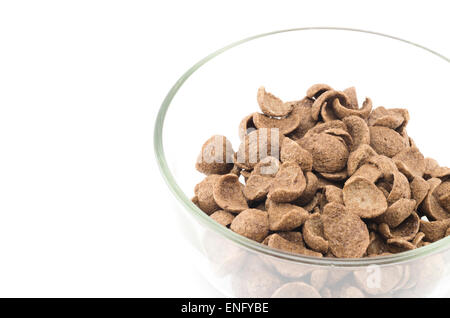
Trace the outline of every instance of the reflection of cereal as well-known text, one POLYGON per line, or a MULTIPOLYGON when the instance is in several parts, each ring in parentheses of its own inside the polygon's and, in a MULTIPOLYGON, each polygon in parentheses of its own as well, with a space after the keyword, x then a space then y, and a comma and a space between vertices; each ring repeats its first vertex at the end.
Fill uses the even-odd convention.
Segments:
POLYGON ((257 257, 251 256, 246 261, 245 266, 242 266, 240 270, 231 276, 231 283, 234 294, 238 297, 247 298, 259 297, 268 298, 282 285, 282 281, 279 276, 273 273, 268 269, 263 264, 257 257))
POLYGON ((282 286, 273 293, 272 298, 321 298, 321 297, 317 290, 313 287, 305 283, 301 282, 291 282, 293 283, 288 283, 282 286))
POLYGON ((312 286, 318 290, 321 290, 326 283, 327 283, 329 272, 329 270, 324 270, 318 269, 313 271, 312 270, 310 277, 310 282, 311 286, 312 286))
POLYGON ((355 280, 359 287, 367 293, 371 295, 379 295, 387 293, 393 290, 396 286, 402 279, 403 270, 401 266, 388 266, 386 267, 382 267, 370 268, 362 270, 354 271, 354 276, 355 280))
POLYGON ((365 296, 363 292, 359 289, 357 287, 351 286, 345 286, 341 289, 339 297, 342 298, 364 298, 365 296))

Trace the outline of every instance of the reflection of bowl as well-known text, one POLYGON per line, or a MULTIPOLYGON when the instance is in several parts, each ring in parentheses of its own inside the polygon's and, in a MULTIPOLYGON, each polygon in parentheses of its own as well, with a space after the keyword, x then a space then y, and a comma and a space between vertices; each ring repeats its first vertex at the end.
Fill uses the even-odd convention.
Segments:
POLYGON ((167 95, 158 114, 155 130, 155 152, 163 175, 174 195, 179 200, 183 231, 196 249, 192 257, 205 265, 202 269, 214 285, 228 296, 268 297, 274 295, 301 297, 317 295, 316 290, 323 296, 446 296, 450 287, 446 280, 450 278, 447 263, 450 259, 450 237, 419 249, 385 257, 357 259, 318 259, 274 250, 240 236, 217 224, 195 206, 189 199, 195 186, 202 178, 194 168, 196 157, 203 142, 213 134, 228 135, 236 150, 238 143, 238 124, 244 116, 257 110, 256 89, 262 84, 288 101, 303 97, 305 89, 314 83, 324 82, 338 88, 356 86, 360 99, 368 95, 374 102, 374 106, 407 107, 412 119, 408 131, 425 155, 437 158, 441 165, 449 164, 449 153, 442 143, 433 141, 432 136, 445 136, 447 132, 447 117, 438 111, 448 108, 446 95, 450 78, 450 60, 422 46, 390 36, 366 31, 337 28, 304 28, 269 33, 252 37, 232 44, 211 54, 192 67, 180 78, 167 95))

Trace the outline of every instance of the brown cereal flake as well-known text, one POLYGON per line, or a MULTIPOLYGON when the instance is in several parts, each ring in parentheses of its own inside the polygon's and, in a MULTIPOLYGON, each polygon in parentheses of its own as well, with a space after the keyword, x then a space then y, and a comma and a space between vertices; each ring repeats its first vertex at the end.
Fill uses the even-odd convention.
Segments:
POLYGON ((271 231, 290 231, 302 225, 310 216, 308 212, 304 209, 298 206, 292 204, 286 203, 279 203, 268 200, 269 204, 265 203, 268 205, 269 227, 271 231))
POLYGON ((318 189, 318 179, 315 174, 309 171, 305 173, 306 183, 306 187, 305 189, 298 199, 295 200, 295 204, 300 205, 298 206, 303 206, 309 203, 314 197, 318 189))
POLYGON ((353 109, 358 109, 359 107, 359 105, 357 97, 356 88, 354 87, 351 87, 347 88, 342 92, 348 96, 349 104, 348 106, 353 109))
POLYGON ((427 195, 430 188, 430 184, 425 180, 422 178, 417 176, 411 181, 410 186, 411 192, 411 196, 416 202, 416 206, 415 208, 416 210, 423 201, 427 195))
POLYGON ((435 191, 439 186, 443 182, 437 178, 432 178, 427 181, 430 186, 430 188, 426 197, 422 203, 421 208, 426 215, 432 220, 441 220, 450 218, 450 213, 445 210, 439 203, 438 198, 434 195, 435 191))
POLYGON ((437 168, 431 172, 431 177, 435 178, 439 178, 443 179, 444 178, 448 178, 450 175, 450 168, 446 167, 441 167, 437 168))
POLYGON ((323 196, 323 194, 319 192, 317 192, 311 201, 305 205, 302 205, 302 207, 310 213, 314 211, 314 209, 318 207, 319 206, 323 196))
POLYGON ((440 206, 443 207, 448 213, 450 210, 450 193, 446 193, 446 194, 441 195, 438 199, 440 206))
POLYGON ((313 250, 322 253, 326 253, 328 250, 328 241, 324 238, 323 225, 320 214, 313 214, 310 218, 306 220, 305 224, 303 226, 303 237, 306 244, 313 250))
POLYGON ((367 159, 367 163, 373 164, 374 165, 378 167, 382 173, 382 178, 387 182, 393 182, 394 178, 394 174, 398 172, 398 169, 393 160, 383 155, 377 155, 371 157, 367 159))
POLYGON ((302 194, 306 187, 306 180, 302 171, 300 167, 297 163, 291 162, 286 162, 281 165, 279 170, 271 184, 268 196, 268 198, 274 201, 279 202, 290 202, 296 200, 302 194))
POLYGON ((402 238, 408 241, 412 240, 416 235, 419 232, 420 220, 417 213, 413 212, 409 217, 398 226, 394 228, 391 228, 385 223, 380 224, 378 228, 380 233, 387 239, 396 238, 402 238))
POLYGON ((285 137, 282 142, 281 147, 280 156, 281 162, 289 162, 289 161, 298 163, 303 171, 312 171, 313 160, 312 155, 306 150, 301 147, 298 143, 287 137, 285 137))
POLYGON ((235 155, 235 163, 241 168, 247 170, 252 170, 257 163, 268 156, 273 156, 278 157, 280 149, 281 136, 277 130, 263 128, 254 131, 245 136, 244 141, 240 145, 238 150, 235 155))
POLYGON ((348 132, 352 138, 352 144, 351 151, 358 149, 358 147, 364 144, 369 145, 370 143, 370 131, 368 126, 364 119, 357 116, 349 116, 342 119, 347 128, 348 132))
POLYGON ((399 153, 393 157, 393 159, 397 166, 400 171, 406 175, 409 179, 413 179, 415 176, 422 177, 424 173, 425 169, 425 161, 424 157, 420 151, 416 148, 409 147, 403 150, 399 153))
POLYGON ((347 128, 343 121, 339 120, 333 120, 335 121, 331 121, 324 123, 319 123, 309 130, 307 132, 304 137, 308 137, 315 134, 319 134, 331 129, 337 129, 346 130, 347 128))
POLYGON ((425 165, 424 178, 428 179, 431 178, 431 174, 432 174, 434 170, 438 169, 440 167, 437 161, 431 158, 425 158, 425 165))
POLYGON ((407 218, 412 214, 415 208, 416 204, 416 200, 405 199, 401 199, 389 206, 386 212, 376 218, 377 223, 386 223, 390 228, 394 228, 398 226, 407 218))
POLYGON ((368 159, 377 155, 375 151, 368 145, 366 144, 362 144, 355 150, 349 154, 349 156, 347 164, 347 171, 349 176, 352 176, 360 166, 364 164, 368 159))
POLYGON ((330 250, 336 257, 349 258, 358 258, 363 256, 366 251, 369 244, 369 233, 366 224, 355 214, 345 209, 346 208, 335 203, 330 203, 325 206, 322 219, 325 238, 328 240, 330 250))
POLYGON ((296 113, 300 119, 299 123, 296 129, 289 133, 288 137, 296 141, 296 140, 300 139, 311 129, 316 125, 317 121, 312 118, 311 113, 311 109, 313 102, 310 98, 305 98, 301 100, 296 102, 295 102, 294 106, 296 113))
POLYGON ((411 242, 413 244, 417 247, 422 243, 424 238, 425 238, 425 233, 421 232, 418 232, 414 238, 411 242))
POLYGON ((355 172, 346 182, 347 183, 357 177, 361 177, 373 183, 376 183, 382 176, 383 175, 380 169, 374 165, 370 164, 365 164, 361 166, 355 172))
POLYGON ((381 126, 386 127, 392 129, 397 129, 403 124, 405 120, 404 116, 398 112, 394 111, 391 109, 387 109, 381 106, 372 111, 368 119, 369 126, 381 126))
POLYGON ((213 186, 213 195, 214 199, 218 206, 225 210, 230 212, 234 212, 238 213, 248 208, 247 202, 243 193, 243 185, 239 181, 237 176, 232 174, 227 174, 217 178, 213 186))
POLYGON ((344 205, 343 196, 343 192, 341 188, 331 185, 327 185, 329 186, 325 186, 324 191, 325 197, 328 203, 333 202, 343 205, 344 205))
POLYGON ((220 210, 220 208, 216 202, 213 195, 213 187, 215 183, 216 183, 220 176, 218 175, 208 175, 203 181, 196 185, 194 192, 195 192, 195 197, 197 202, 196 205, 204 212, 209 215, 218 210, 220 210))
POLYGON ((394 238, 388 239, 387 242, 389 246, 390 251, 394 253, 398 253, 401 252, 415 249, 416 247, 414 244, 403 238, 400 238, 396 237, 394 238))
POLYGON ((342 92, 333 90, 327 90, 319 96, 317 97, 312 106, 312 115, 313 119, 317 120, 319 118, 319 114, 322 112, 322 108, 329 106, 329 107, 333 106, 333 101, 338 100, 342 100, 342 103, 346 105, 350 104, 349 97, 342 92))
POLYGON ((386 127, 380 126, 373 126, 369 127, 371 139, 370 145, 378 154, 386 156, 390 158, 394 157, 408 146, 407 140, 394 130, 386 127))
POLYGON ((288 134, 292 132, 299 126, 300 122, 300 118, 299 114, 301 110, 294 104, 293 109, 290 114, 285 117, 279 118, 273 118, 256 112, 253 116, 253 120, 254 124, 258 129, 263 128, 267 128, 269 129, 274 128, 279 130, 280 135, 284 135, 288 134))
POLYGON ((450 227, 450 219, 442 219, 444 220, 435 221, 427 222, 429 221, 420 220, 420 231, 424 233, 425 237, 426 240, 430 242, 434 242, 443 238, 446 234, 447 229, 450 227))
POLYGON ((251 114, 243 118, 239 126, 239 137, 241 141, 244 140, 245 136, 246 136, 251 132, 255 130, 256 130, 256 128, 253 122, 253 119, 254 113, 251 114))
POLYGON ((319 172, 329 173, 340 172, 345 168, 349 154, 347 147, 337 137, 324 133, 316 134, 306 137, 306 136, 299 141, 300 146, 301 146, 312 154, 313 160, 313 169, 319 172))
POLYGON ((267 176, 255 174, 251 174, 247 180, 244 188, 243 193, 246 199, 250 201, 258 201, 264 199, 267 195, 273 178, 267 176))
POLYGON ((219 210, 210 215, 211 218, 220 224, 226 227, 230 225, 235 217, 232 213, 223 210, 219 210))
POLYGON ((258 162, 255 166, 251 174, 255 174, 270 177, 274 177, 278 172, 280 164, 280 162, 277 158, 270 156, 268 156, 258 162))
POLYGON ((307 97, 311 99, 315 99, 319 97, 322 94, 327 91, 332 90, 332 89, 333 88, 326 84, 314 84, 307 90, 306 95, 307 97))
POLYGON ((387 203, 384 194, 375 185, 375 184, 362 177, 352 177, 351 181, 346 183, 343 189, 343 198, 346 208, 350 211, 363 218, 374 218, 384 213, 387 208, 387 203))
POLYGON ((367 254, 370 256, 375 256, 383 254, 389 251, 389 248, 384 239, 378 234, 374 232, 370 232, 370 241, 369 245, 367 249, 367 254))
POLYGON ((346 146, 350 149, 352 149, 353 144, 353 140, 351 135, 346 131, 348 130, 333 128, 332 128, 324 131, 324 133, 337 137, 339 137, 345 142, 346 146))
POLYGON ((396 172, 395 174, 394 172, 394 180, 392 188, 389 195, 387 199, 388 203, 388 204, 392 204, 402 198, 410 199, 411 197, 411 191, 410 186, 408 180, 405 175, 400 172, 396 172))
POLYGON ((370 98, 366 98, 361 108, 359 109, 354 109, 343 106, 349 104, 347 101, 347 103, 343 105, 340 99, 337 98, 333 100, 333 104, 332 104, 334 111, 336 115, 339 119, 342 119, 349 116, 357 116, 362 118, 363 119, 367 119, 372 109, 372 102, 370 98))
POLYGON ((233 167, 233 160, 234 152, 230 141, 226 137, 218 135, 215 135, 210 138, 203 144, 201 152, 198 157, 196 163, 196 169, 200 172, 207 175, 214 174, 225 174, 229 172, 233 167))
POLYGON ((278 234, 272 234, 268 240, 267 241, 267 245, 272 248, 282 250, 291 253, 304 255, 309 256, 322 257, 322 254, 308 249, 301 244, 289 241, 278 234))
POLYGON ((267 212, 255 209, 246 209, 237 215, 232 222, 230 227, 232 231, 248 238, 254 240, 261 243, 268 234, 269 230, 269 225, 268 214, 267 212))
POLYGON ((346 170, 345 169, 343 170, 338 172, 330 173, 321 172, 317 173, 323 178, 332 181, 343 181, 347 179, 348 175, 346 170))
POLYGON ((288 115, 292 111, 293 107, 293 103, 285 103, 280 99, 272 94, 266 91, 262 85, 258 90, 257 95, 257 101, 260 108, 263 113, 268 116, 277 117, 282 117, 288 115))

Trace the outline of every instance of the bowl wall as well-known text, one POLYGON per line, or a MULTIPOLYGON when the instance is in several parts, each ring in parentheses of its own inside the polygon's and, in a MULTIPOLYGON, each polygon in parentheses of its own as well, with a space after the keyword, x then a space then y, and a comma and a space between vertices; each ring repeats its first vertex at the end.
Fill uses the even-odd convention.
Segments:
POLYGON ((156 134, 157 155, 169 185, 183 205, 179 208, 181 228, 195 248, 193 254, 203 273, 226 295, 246 297, 268 297, 281 287, 277 293, 289 291, 296 297, 312 296, 316 291, 323 296, 352 296, 362 292, 364 296, 448 296, 448 273, 450 253, 446 247, 432 248, 415 251, 414 256, 385 264, 374 262, 374 264, 335 265, 288 260, 279 255, 273 256, 251 248, 245 239, 232 239, 209 220, 189 201, 195 185, 204 177, 195 170, 195 160, 204 141, 214 134, 226 135, 232 142, 235 150, 239 146, 238 125, 243 117, 258 110, 256 99, 257 88, 262 85, 285 100, 300 100, 308 87, 315 83, 326 83, 338 89, 355 86, 360 102, 367 96, 373 100, 374 106, 407 107, 412 118, 407 130, 425 156, 436 158, 441 165, 450 165, 450 151, 443 141, 448 132, 449 101, 446 95, 450 81, 450 61, 426 49, 401 40, 366 32, 336 29, 308 29, 277 33, 256 38, 225 50, 197 69, 203 61, 184 75, 169 94, 162 107, 167 109, 166 117, 159 117, 162 135, 156 134), (316 288, 312 290, 297 282, 302 282, 316 288), (158 141, 164 148, 164 155, 158 147, 158 141))

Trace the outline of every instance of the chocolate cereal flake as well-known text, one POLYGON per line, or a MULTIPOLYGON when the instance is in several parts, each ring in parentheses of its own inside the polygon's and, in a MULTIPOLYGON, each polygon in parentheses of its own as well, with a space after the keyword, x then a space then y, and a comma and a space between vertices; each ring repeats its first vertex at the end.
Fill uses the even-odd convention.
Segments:
POLYGON ((268 234, 269 228, 268 214, 267 212, 255 209, 248 209, 243 211, 235 217, 230 226, 231 230, 241 235, 261 243, 268 234))

